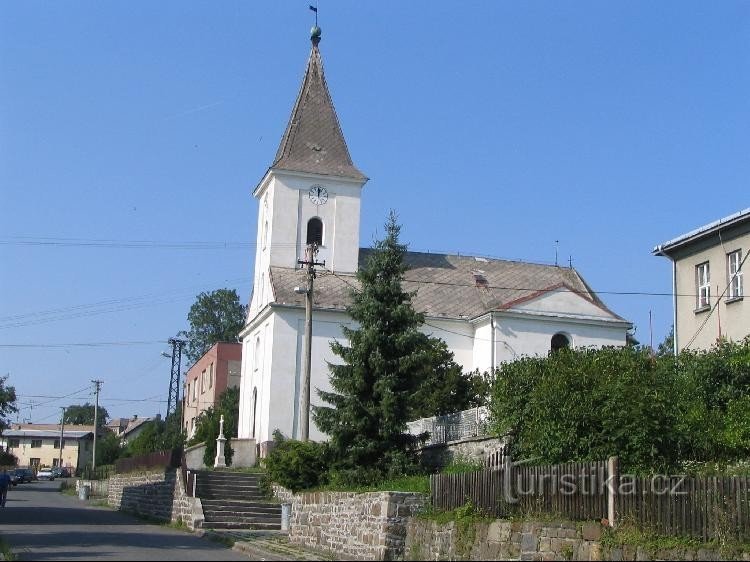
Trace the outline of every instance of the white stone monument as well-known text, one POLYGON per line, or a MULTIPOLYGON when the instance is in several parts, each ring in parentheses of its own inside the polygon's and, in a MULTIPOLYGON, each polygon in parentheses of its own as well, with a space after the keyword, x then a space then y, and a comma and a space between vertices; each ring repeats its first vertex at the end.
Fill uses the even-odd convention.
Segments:
POLYGON ((221 468, 226 467, 225 458, 225 445, 226 439, 223 433, 224 418, 221 414, 220 423, 220 432, 217 441, 216 455, 214 465, 215 468, 221 468))

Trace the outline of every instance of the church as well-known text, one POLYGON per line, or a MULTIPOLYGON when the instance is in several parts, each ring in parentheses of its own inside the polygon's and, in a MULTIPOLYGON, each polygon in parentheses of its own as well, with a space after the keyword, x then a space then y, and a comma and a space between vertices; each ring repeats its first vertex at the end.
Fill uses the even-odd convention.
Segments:
MULTIPOLYGON (((352 287, 357 287, 356 272, 371 250, 359 247, 362 191, 368 178, 356 167, 350 155, 326 82, 319 47, 321 32, 317 26, 311 32, 312 46, 301 87, 273 162, 252 193, 258 202, 258 226, 253 289, 246 324, 241 333, 242 354, 238 437, 264 444, 278 428, 288 438, 299 438, 304 345, 305 301, 306 272, 297 263, 306 258, 308 243, 320 246, 316 260, 326 264, 319 269, 314 290, 311 383, 311 404, 322 405, 315 389, 330 390, 328 364, 340 361, 329 349, 332 339, 343 340, 341 326, 355 327, 346 313, 352 287)), ((408 252, 404 289, 415 292, 414 307, 425 315, 424 331, 445 341, 465 371, 491 371, 504 362, 525 356, 544 355, 559 347, 625 346, 630 323, 609 309, 574 268, 466 256, 408 252)), ((310 419, 310 440, 324 440, 324 435, 310 419)))

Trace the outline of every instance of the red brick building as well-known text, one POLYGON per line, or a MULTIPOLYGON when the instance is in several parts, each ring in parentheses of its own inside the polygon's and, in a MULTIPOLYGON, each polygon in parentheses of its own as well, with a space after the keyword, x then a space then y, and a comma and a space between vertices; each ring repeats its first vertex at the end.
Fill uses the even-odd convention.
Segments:
POLYGON ((197 419, 201 412, 215 405, 218 399, 227 388, 238 387, 240 382, 242 347, 241 343, 217 343, 212 346, 187 372, 183 388, 183 426, 189 438, 193 435, 197 419))

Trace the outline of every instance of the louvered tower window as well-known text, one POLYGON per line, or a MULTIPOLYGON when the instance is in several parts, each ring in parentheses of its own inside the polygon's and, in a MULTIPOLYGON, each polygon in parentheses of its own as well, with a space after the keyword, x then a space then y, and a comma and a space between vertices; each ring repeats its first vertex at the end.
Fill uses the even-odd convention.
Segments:
POLYGON ((307 226, 307 230, 306 243, 311 244, 315 243, 321 246, 323 239, 323 224, 321 220, 317 217, 313 217, 308 221, 307 226))

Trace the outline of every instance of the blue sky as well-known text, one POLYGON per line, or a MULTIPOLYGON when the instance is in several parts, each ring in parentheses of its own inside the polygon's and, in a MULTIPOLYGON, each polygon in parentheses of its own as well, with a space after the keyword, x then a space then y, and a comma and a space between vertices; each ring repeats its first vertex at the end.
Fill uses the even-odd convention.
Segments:
MULTIPOLYGON (((571 261, 614 311, 636 323, 638 340, 649 342, 649 310, 654 314, 654 341, 661 341, 672 322, 669 296, 609 294, 619 292, 670 293, 670 263, 649 253, 656 244, 748 206, 750 106, 750 2, 561 2, 319 1, 322 51, 329 86, 355 163, 372 179, 364 189, 361 244, 369 245, 391 208, 397 209, 411 249, 468 253, 543 262, 553 261, 557 239, 561 262, 571 261)), ((169 379, 166 339, 185 329, 188 310, 198 292, 230 286, 247 301, 251 291, 257 206, 250 193, 273 158, 295 98, 309 52, 309 29, 313 20, 306 1, 4 2, 0 30, 0 368, 21 396, 21 419, 56 422, 60 406, 92 399, 89 380, 103 379, 102 403, 112 415, 150 415, 164 411, 169 379), (48 346, 116 342, 114 346, 48 346)))

